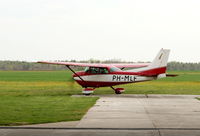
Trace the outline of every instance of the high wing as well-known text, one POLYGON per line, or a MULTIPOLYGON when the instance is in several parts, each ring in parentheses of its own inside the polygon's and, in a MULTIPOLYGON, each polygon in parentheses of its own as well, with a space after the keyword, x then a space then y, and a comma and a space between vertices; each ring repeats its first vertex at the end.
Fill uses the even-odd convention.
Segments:
POLYGON ((110 65, 120 68, 135 68, 146 67, 151 63, 133 63, 125 64, 121 63, 123 64, 110 64, 110 65))
POLYGON ((99 64, 95 63, 97 64, 93 63, 84 63, 68 62, 56 62, 40 61, 36 62, 38 63, 51 64, 64 65, 69 66, 73 66, 88 67, 110 67, 112 66, 120 68, 134 68, 145 67, 149 65, 149 63, 143 63, 127 64, 99 64))

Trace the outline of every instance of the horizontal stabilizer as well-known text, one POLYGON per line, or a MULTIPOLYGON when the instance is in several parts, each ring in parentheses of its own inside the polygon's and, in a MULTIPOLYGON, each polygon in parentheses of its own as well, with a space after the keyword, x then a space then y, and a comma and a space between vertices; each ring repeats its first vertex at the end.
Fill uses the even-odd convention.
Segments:
POLYGON ((167 77, 175 77, 179 75, 176 74, 166 74, 167 77))

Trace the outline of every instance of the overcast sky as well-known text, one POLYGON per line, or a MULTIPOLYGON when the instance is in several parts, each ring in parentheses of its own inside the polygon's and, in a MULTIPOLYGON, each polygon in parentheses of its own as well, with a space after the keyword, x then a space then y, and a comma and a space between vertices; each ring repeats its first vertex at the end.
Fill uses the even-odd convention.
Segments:
POLYGON ((103 60, 112 59, 119 59, 127 61, 151 61, 161 48, 171 49, 170 61, 195 62, 200 62, 200 0, 0 0, 0 60, 23 60, 27 61, 50 60, 69 60, 73 59, 82 60, 86 60, 91 58, 103 60))

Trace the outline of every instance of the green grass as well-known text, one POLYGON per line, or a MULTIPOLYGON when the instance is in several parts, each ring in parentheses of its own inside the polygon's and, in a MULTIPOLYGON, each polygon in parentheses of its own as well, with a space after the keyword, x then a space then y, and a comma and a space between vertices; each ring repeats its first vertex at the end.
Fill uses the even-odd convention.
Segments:
POLYGON ((45 123, 52 122, 67 121, 71 121, 80 120, 82 117, 87 111, 95 102, 97 98, 75 98, 67 96, 31 96, 27 97, 5 96, 1 96, 0 113, 0 125, 23 125, 28 124, 45 123))
MULTIPOLYGON (((76 83, 72 79, 70 71, 32 71, 28 72, 16 71, 0 71, 0 125, 10 125, 31 124, 52 122, 65 121, 69 121, 80 120, 89 108, 95 103, 98 98, 90 97, 85 97, 75 98, 70 96, 74 94, 81 94, 82 88, 76 83)), ((140 83, 123 85, 117 87, 124 87, 126 91, 124 92, 127 94, 193 94, 200 95, 200 72, 197 71, 193 72, 189 71, 187 72, 181 71, 176 72, 169 72, 180 75, 177 77, 160 79, 160 80, 144 82, 140 83)), ((97 88, 94 94, 114 94, 114 91, 108 87, 103 88, 97 88)))
POLYGON ((64 121, 71 121, 80 120, 90 107, 93 106, 98 98, 96 97, 77 97, 79 98, 69 97, 73 94, 81 94, 81 88, 72 81, 71 74, 69 71, 34 71, 30 72, 12 71, 0 71, 0 125, 18 125, 31 124, 44 123, 64 121))
POLYGON ((67 81, 71 81, 73 80, 71 76, 71 71, 0 71, 0 81, 15 81, 28 82, 32 82, 37 81, 35 82, 43 81, 47 82, 48 81, 61 81, 65 82, 67 81))

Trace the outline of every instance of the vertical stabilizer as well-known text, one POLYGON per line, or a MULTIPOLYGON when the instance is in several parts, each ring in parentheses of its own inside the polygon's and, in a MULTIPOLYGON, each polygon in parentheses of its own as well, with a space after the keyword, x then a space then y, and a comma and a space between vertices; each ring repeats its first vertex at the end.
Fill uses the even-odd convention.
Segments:
POLYGON ((155 68, 166 67, 167 66, 167 62, 169 57, 170 50, 168 49, 161 49, 153 61, 148 67, 149 68, 155 68))

